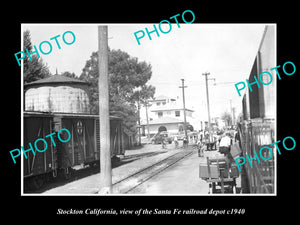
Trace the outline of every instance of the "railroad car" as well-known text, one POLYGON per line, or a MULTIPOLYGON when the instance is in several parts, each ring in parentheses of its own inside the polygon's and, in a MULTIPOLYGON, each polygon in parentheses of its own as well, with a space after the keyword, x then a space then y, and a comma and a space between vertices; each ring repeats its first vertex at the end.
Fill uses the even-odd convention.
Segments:
MULTIPOLYGON (((242 154, 245 158, 246 152, 250 158, 254 157, 254 151, 257 151, 264 146, 268 146, 273 149, 273 155, 275 155, 276 151, 274 146, 269 145, 275 141, 276 122, 275 124, 276 112, 276 81, 275 81, 277 76, 274 70, 272 73, 273 81, 269 86, 262 85, 259 89, 256 84, 252 85, 252 92, 248 88, 245 93, 242 100, 243 114, 238 128, 241 139, 242 154)), ((273 194, 275 190, 275 166, 274 156, 272 158, 266 161, 262 160, 259 164, 256 159, 252 160, 253 167, 251 167, 249 163, 245 163, 242 169, 241 175, 242 179, 242 193, 266 193, 273 194)), ((273 24, 265 27, 262 39, 256 56, 249 76, 249 82, 254 83, 254 76, 258 76, 264 71, 266 71, 276 66, 276 58, 275 27, 273 24)), ((271 153, 266 149, 266 151, 262 153, 266 159, 271 153)))
MULTIPOLYGON (((38 138, 42 138, 47 141, 48 147, 46 151, 42 152, 36 152, 34 156, 32 152, 27 152, 27 159, 23 157, 23 172, 24 182, 32 188, 39 188, 44 182, 46 176, 50 175, 54 177, 61 176, 68 179, 73 169, 79 169, 89 165, 99 164, 100 158, 100 145, 99 122, 98 116, 94 115, 59 114, 42 113, 32 112, 24 112, 24 150, 29 149, 28 143, 33 143, 38 138), (54 146, 50 138, 46 138, 47 135, 54 132, 58 132, 62 128, 67 128, 71 134, 71 138, 67 143, 63 143, 57 140, 57 137, 53 136, 56 146, 54 146)), ((122 120, 116 117, 110 117, 111 137, 111 158, 124 154, 124 149, 122 145, 122 120)), ((39 146, 38 149, 44 149, 46 146, 39 146)), ((44 143, 39 142, 39 144, 44 145, 44 143)))
MULTIPOLYGON (((73 170, 82 168, 88 165, 92 166, 100 163, 100 144, 99 121, 99 115, 94 115, 90 114, 88 84, 83 81, 59 75, 54 75, 31 83, 25 84, 25 109, 23 115, 24 118, 23 123, 23 146, 25 150, 29 148, 29 143, 33 144, 37 138, 42 138, 47 141, 48 147, 46 151, 34 154, 30 151, 27 152, 27 158, 23 157, 23 170, 24 186, 35 189, 41 187, 48 176, 55 177, 61 176, 65 178, 69 178, 73 170), (71 134, 71 139, 67 142, 63 143, 58 140, 57 136, 53 135, 55 146, 50 138, 46 136, 63 128, 68 129, 71 134)), ((110 116, 110 135, 111 157, 114 158, 119 155, 124 155, 123 127, 121 119, 115 116, 110 116)), ((38 149, 45 149, 45 143, 38 141, 38 149)))

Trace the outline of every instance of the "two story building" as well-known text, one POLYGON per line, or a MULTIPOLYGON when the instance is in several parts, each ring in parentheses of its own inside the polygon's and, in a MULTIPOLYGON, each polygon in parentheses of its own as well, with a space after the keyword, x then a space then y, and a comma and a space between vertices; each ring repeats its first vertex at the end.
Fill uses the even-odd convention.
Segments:
MULTIPOLYGON (((148 109, 149 113, 149 118, 148 120, 150 137, 157 133, 161 131, 167 131, 171 133, 177 133, 184 129, 184 110, 180 103, 178 103, 178 99, 170 98, 166 96, 161 95, 157 97, 156 96, 155 100, 151 101, 151 105, 148 109)), ((185 108, 186 113, 187 129, 193 130, 191 122, 193 120, 192 113, 195 111, 185 108)), ((147 121, 143 119, 142 124, 143 134, 147 134, 147 121)))

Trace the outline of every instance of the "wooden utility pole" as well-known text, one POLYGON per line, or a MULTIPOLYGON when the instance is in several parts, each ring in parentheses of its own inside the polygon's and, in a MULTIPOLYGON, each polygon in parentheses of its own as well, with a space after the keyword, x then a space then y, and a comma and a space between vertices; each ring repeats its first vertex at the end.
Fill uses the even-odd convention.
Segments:
POLYGON ((147 129, 147 136, 148 140, 150 140, 150 136, 149 123, 148 112, 148 108, 149 104, 148 106, 148 101, 146 101, 145 106, 146 111, 146 115, 147 129))
POLYGON ((231 114, 232 118, 231 125, 234 125, 234 114, 232 104, 232 99, 230 99, 230 106, 231 114))
POLYGON ((142 145, 141 142, 141 125, 140 110, 141 106, 140 105, 140 91, 139 89, 139 93, 138 106, 138 131, 139 141, 138 145, 140 146, 142 145))
POLYGON ((205 73, 201 74, 205 76, 206 86, 206 90, 207 102, 208 118, 208 125, 209 139, 209 143, 211 140, 211 125, 210 110, 209 99, 208 84, 208 80, 207 76, 211 74, 207 72, 205 73))
POLYGON ((179 88, 182 88, 183 102, 184 119, 184 129, 186 140, 188 140, 187 133, 186 119, 186 115, 185 102, 185 95, 184 88, 187 88, 187 86, 184 86, 184 79, 181 79, 182 83, 182 86, 179 86, 179 88))
POLYGON ((100 132, 100 187, 99 194, 110 194, 112 191, 112 180, 111 163, 110 140, 110 130, 109 107, 109 96, 108 73, 108 31, 107 26, 98 26, 98 56, 99 78, 98 84, 99 92, 99 110, 100 132))

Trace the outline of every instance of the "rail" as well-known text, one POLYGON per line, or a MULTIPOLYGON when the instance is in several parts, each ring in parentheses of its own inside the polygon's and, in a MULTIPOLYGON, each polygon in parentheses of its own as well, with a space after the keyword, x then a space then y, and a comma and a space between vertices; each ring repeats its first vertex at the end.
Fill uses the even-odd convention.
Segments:
POLYGON ((163 171, 177 162, 182 159, 192 154, 195 151, 189 150, 185 150, 180 152, 179 152, 168 157, 156 163, 137 172, 123 179, 118 181, 113 184, 113 193, 127 193, 159 173, 163 171))

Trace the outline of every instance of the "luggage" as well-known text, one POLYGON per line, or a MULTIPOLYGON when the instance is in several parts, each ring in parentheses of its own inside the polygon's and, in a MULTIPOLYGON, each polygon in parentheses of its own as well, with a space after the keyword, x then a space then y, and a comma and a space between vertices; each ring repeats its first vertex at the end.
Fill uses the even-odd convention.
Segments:
MULTIPOLYGON (((199 168, 199 177, 203 179, 207 179, 209 178, 209 174, 208 167, 207 163, 200 163, 199 168)), ((219 171, 217 165, 210 165, 210 168, 211 178, 219 178, 219 171)))
POLYGON ((240 155, 242 152, 241 148, 239 146, 239 142, 235 142, 231 147, 231 148, 230 152, 233 158, 240 156, 240 155))

